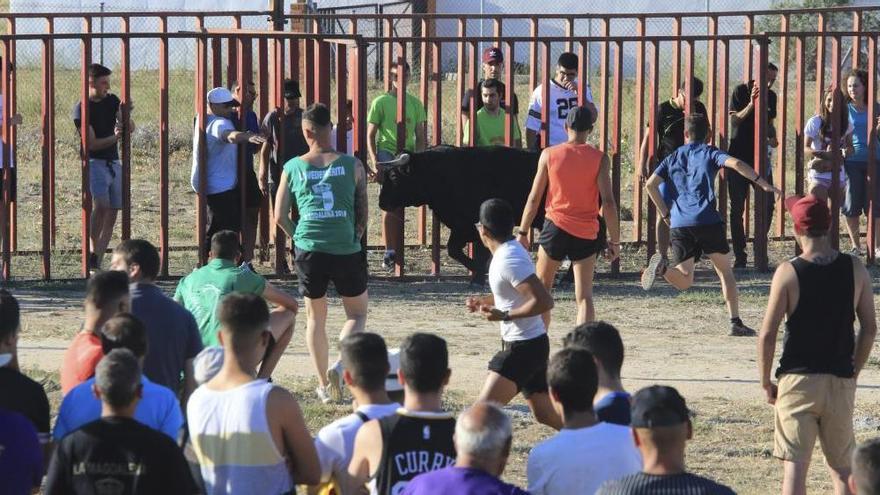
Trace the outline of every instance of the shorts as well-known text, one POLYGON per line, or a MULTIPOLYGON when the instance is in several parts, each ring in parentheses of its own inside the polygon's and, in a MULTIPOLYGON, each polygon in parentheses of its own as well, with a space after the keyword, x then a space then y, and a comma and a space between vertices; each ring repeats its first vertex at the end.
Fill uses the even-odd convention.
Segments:
POLYGON ((833 468, 848 468, 851 463, 851 455, 855 447, 853 416, 856 383, 854 378, 843 378, 828 374, 784 374, 779 378, 777 399, 775 405, 774 456, 783 460, 798 462, 806 462, 810 460, 817 436, 819 440, 828 465, 833 468))
POLYGON ((605 238, 603 228, 605 222, 600 222, 600 231, 596 239, 584 239, 570 234, 556 225, 550 219, 546 218, 537 242, 549 257, 556 261, 561 261, 568 257, 572 262, 583 260, 603 251, 606 247, 605 238))
POLYGON ((305 298, 318 299, 326 295, 329 282, 332 281, 338 294, 343 297, 355 297, 364 293, 367 288, 367 271, 366 252, 362 250, 352 254, 344 255, 337 255, 319 252, 306 251, 295 247, 294 254, 294 260, 299 282, 300 291, 305 298))
POLYGON ((692 258, 698 263, 702 254, 708 255, 717 253, 726 254, 730 251, 726 236, 725 224, 723 222, 711 225, 673 228, 670 229, 670 246, 673 254, 669 266, 675 266, 692 258))
POLYGON ((522 392, 526 398, 535 393, 544 393, 548 391, 546 376, 549 358, 550 347, 548 335, 545 333, 538 337, 527 340, 506 342, 502 340, 502 350, 495 355, 488 364, 488 369, 515 383, 518 390, 522 392))
POLYGON ((246 195, 245 200, 245 207, 249 209, 260 208, 263 202, 263 194, 259 187, 258 180, 253 169, 245 171, 246 180, 245 187, 245 191, 246 195))
POLYGON ((109 207, 113 209, 122 209, 122 181, 121 162, 118 160, 113 160, 89 158, 89 177, 90 192, 93 199, 109 204, 109 207))
MULTIPOLYGON (((832 177, 831 172, 818 172, 811 169, 808 173, 808 178, 811 183, 815 183, 824 188, 830 190, 832 183, 832 177)), ((839 187, 842 189, 847 186, 847 176, 845 173, 845 169, 842 169, 839 176, 839 187)))

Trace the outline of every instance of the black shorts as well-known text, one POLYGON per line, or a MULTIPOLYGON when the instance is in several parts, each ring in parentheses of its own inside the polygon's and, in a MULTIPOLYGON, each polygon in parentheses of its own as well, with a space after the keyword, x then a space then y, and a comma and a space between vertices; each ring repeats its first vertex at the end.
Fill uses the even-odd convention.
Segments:
POLYGON ((572 235, 554 224, 550 219, 546 219, 537 240, 537 244, 541 246, 550 258, 556 261, 562 261, 567 257, 572 261, 579 261, 602 252, 606 248, 605 225, 600 216, 600 228, 596 239, 585 239, 572 235))
POLYGON ((699 261, 701 255, 716 254, 714 253, 726 254, 730 251, 726 235, 726 227, 724 223, 692 227, 670 228, 670 244, 672 251, 670 266, 675 266, 693 257, 695 262, 699 261))
POLYGON ((253 169, 245 171, 246 178, 245 193, 246 191, 245 203, 245 207, 249 209, 258 208, 262 207, 263 197, 262 191, 259 188, 258 180, 253 169))
POLYGON ((519 390, 527 397, 534 393, 541 393, 549 391, 546 377, 550 347, 548 335, 545 333, 540 336, 529 340, 508 342, 502 340, 502 350, 495 355, 489 363, 488 369, 514 382, 519 390))
POLYGON ((329 282, 332 281, 338 294, 343 297, 354 297, 363 294, 367 287, 367 272, 366 251, 361 251, 347 255, 337 255, 319 252, 305 251, 295 247, 295 265, 298 277, 300 290, 303 296, 312 299, 317 299, 325 296, 329 282))

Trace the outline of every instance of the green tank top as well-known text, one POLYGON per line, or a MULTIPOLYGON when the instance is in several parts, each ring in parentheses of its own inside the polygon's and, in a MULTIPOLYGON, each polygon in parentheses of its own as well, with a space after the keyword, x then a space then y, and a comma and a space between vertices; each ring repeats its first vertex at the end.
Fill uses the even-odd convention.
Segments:
POLYGON ((355 173, 356 159, 348 155, 341 155, 325 167, 315 167, 298 157, 293 158, 285 164, 284 170, 287 174, 289 190, 299 212, 299 218, 294 235, 294 245, 301 250, 339 255, 353 254, 361 250, 361 244, 356 237, 354 203, 356 179, 355 173))

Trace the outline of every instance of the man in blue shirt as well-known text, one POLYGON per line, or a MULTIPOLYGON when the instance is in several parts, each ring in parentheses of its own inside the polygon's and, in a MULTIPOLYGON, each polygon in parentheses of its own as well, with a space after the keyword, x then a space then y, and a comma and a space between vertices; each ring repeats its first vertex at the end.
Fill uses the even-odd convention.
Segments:
POLYGON ((669 224, 672 255, 668 269, 660 253, 654 254, 642 276, 642 286, 646 290, 651 288, 657 275, 661 275, 678 290, 687 290, 693 284, 695 264, 703 253, 709 258, 721 280, 722 290, 730 316, 732 336, 755 336, 755 331, 745 325, 739 317, 738 294, 731 266, 725 226, 717 210, 714 184, 717 173, 724 166, 754 183, 764 191, 781 195, 781 191, 762 178, 747 164, 705 143, 709 133, 709 124, 704 114, 690 114, 685 121, 685 144, 666 157, 658 166, 646 183, 646 189, 661 218, 669 224), (659 184, 666 182, 667 197, 671 199, 671 208, 666 205, 659 184))
POLYGON ((594 321, 577 326, 564 337, 563 342, 564 347, 583 348, 591 353, 596 364, 598 377, 598 386, 593 403, 593 409, 599 421, 626 426, 630 425, 631 396, 623 387, 621 379, 621 370, 624 358, 624 346, 618 330, 612 325, 603 321, 594 321))
MULTIPOLYGON (((141 375, 142 393, 133 415, 135 420, 176 440, 183 423, 183 417, 178 400, 171 390, 149 380, 145 375, 141 375)), ((101 418, 101 400, 92 392, 97 379, 94 377, 73 388, 63 399, 53 433, 53 437, 57 442, 68 434, 91 422, 101 418)), ((131 314, 122 313, 110 319, 105 325, 101 337, 104 356, 108 355, 113 349, 123 348, 132 352, 142 367, 147 350, 147 336, 145 326, 131 314)))

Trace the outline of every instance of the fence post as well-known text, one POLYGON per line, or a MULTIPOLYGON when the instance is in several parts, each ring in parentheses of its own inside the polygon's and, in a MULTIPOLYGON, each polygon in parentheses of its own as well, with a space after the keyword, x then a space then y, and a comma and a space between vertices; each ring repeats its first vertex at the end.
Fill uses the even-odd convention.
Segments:
MULTIPOLYGON (((633 190, 633 204, 632 208, 633 222, 633 240, 639 245, 642 241, 642 225, 643 221, 642 210, 644 200, 642 183, 648 177, 642 177, 640 171, 641 147, 644 134, 644 114, 645 110, 644 101, 645 77, 644 73, 645 55, 645 42, 641 40, 636 43, 636 76, 635 89, 636 93, 634 126, 632 139, 633 147, 633 159, 634 169, 632 186, 633 190)), ((645 34, 645 18, 640 16, 637 20, 637 36, 643 38, 645 34)), ((645 156, 644 160, 650 160, 650 156, 645 156)), ((582 74, 587 73, 583 69, 582 74)), ((580 57, 583 59, 583 52, 580 57)), ((653 133, 653 128, 649 131, 653 133)))
POLYGON ((161 265, 160 270, 161 276, 168 276, 170 247, 169 230, 169 196, 168 192, 169 186, 169 56, 168 47, 169 41, 167 37, 168 27, 168 18, 162 15, 159 19, 162 36, 160 40, 159 53, 159 154, 160 181, 159 185, 160 205, 160 223, 159 246, 161 265))
MULTIPOLYGON (((397 153, 399 154, 404 151, 407 137, 406 114, 407 97, 406 84, 406 45, 403 41, 397 45, 396 68, 396 84, 397 110, 396 121, 397 153)), ((397 210, 401 213, 394 226, 396 231, 394 235, 395 263, 395 277, 403 277, 405 273, 405 206, 397 210)))
MULTIPOLYGON (((614 125, 611 131, 611 139, 612 185, 617 212, 618 224, 618 232, 620 232, 620 220, 621 160, 620 145, 621 141, 622 113, 622 101, 623 59, 623 41, 616 41, 613 61, 614 65, 613 94, 614 92, 613 104, 611 112, 614 116, 614 125)), ((620 271, 620 260, 619 257, 611 262, 611 271, 612 275, 618 275, 620 271)))
POLYGON ((195 88, 195 112, 197 116, 197 136, 198 148, 192 151, 196 154, 199 171, 199 181, 197 195, 197 236, 199 259, 199 266, 207 263, 206 235, 207 211, 206 197, 207 191, 207 177, 208 173, 207 166, 206 130, 207 106, 206 98, 207 84, 207 37, 204 33, 204 18, 200 15, 197 19, 198 28, 201 32, 197 39, 197 62, 195 88))
MULTIPOLYGON (((2 133, 2 145, 0 151, 0 163, 4 164, 1 170, 3 181, 0 190, 0 199, 2 199, 2 207, 0 207, 0 231, 2 235, 2 271, 1 275, 3 281, 8 281, 11 275, 10 258, 10 237, 9 232, 10 220, 11 180, 12 176, 11 169, 12 147, 11 134, 12 128, 11 121, 12 111, 10 57, 14 51, 14 42, 12 38, 3 43, 3 48, 2 80, 2 100, 3 106, 1 127, 2 133)), ((15 22, 8 18, 8 23, 15 22)))
POLYGON ((789 44, 788 34, 789 26, 789 15, 785 14, 781 16, 780 31, 787 34, 779 38, 779 92, 777 118, 775 128, 778 145, 776 151, 775 183, 783 193, 783 196, 775 200, 776 231, 777 236, 784 240, 785 232, 785 221, 784 194, 786 190, 787 182, 786 176, 787 164, 788 111, 788 66, 789 44))
POLYGON ((88 278, 89 274, 89 256, 91 251, 90 242, 90 217, 92 202, 89 185, 89 176, 88 139, 90 123, 89 100, 89 67, 92 62, 92 40, 89 36, 92 31, 92 19, 87 16, 84 20, 84 32, 87 36, 83 37, 81 43, 81 81, 80 104, 81 108, 80 119, 81 169, 81 270, 83 277, 88 278))
MULTIPOLYGON (((759 46, 759 57, 756 78, 756 83, 760 89, 754 112, 755 126, 754 149, 754 168, 759 177, 766 177, 767 159, 768 94, 767 79, 767 74, 769 39, 765 38, 757 39, 759 46)), ((760 271, 766 271, 768 267, 767 244, 767 223, 770 219, 766 214, 768 195, 760 190, 756 190, 754 196, 755 213, 753 246, 755 267, 760 271)))
MULTIPOLYGON (((124 35, 121 39, 121 56, 120 65, 121 69, 120 82, 121 95, 120 116, 123 132, 121 144, 122 180, 122 214, 121 237, 123 241, 131 238, 131 130, 129 124, 131 118, 130 111, 131 107, 130 64, 130 39, 124 35)), ((127 35, 130 30, 130 16, 122 16, 122 34, 127 35)))
MULTIPOLYGON (((51 276, 51 252, 53 236, 52 231, 54 194, 54 144, 53 131, 54 101, 52 97, 52 90, 54 83, 54 67, 51 62, 51 53, 54 45, 52 40, 47 37, 42 40, 42 99, 41 112, 42 134, 42 172, 43 180, 41 184, 42 220, 42 275, 44 280, 49 280, 51 276)), ((54 29, 52 19, 50 16, 47 20, 47 31, 50 35, 54 29)))
MULTIPOLYGON (((9 223, 7 233, 9 244, 10 252, 16 252, 18 235, 17 224, 17 167, 9 167, 10 184, 9 201, 9 223)), ((9 109, 8 113, 10 117, 17 114, 17 72, 15 68, 17 63, 16 56, 17 52, 15 39, 10 41, 11 48, 7 62, 10 68, 9 93, 9 109)), ((9 128, 10 162, 4 163, 17 165, 17 139, 18 127, 13 125, 9 128)), ((15 18, 8 18, 8 35, 16 35, 16 23, 15 18)))
MULTIPOLYGON (((441 128, 442 130, 442 121, 440 111, 442 100, 442 92, 441 43, 435 42, 432 51, 433 104, 434 111, 433 118, 433 122, 434 130, 432 144, 436 146, 440 145, 442 141, 441 128)), ((440 249, 441 245, 440 234, 441 223, 439 218, 436 213, 432 211, 431 248, 431 255, 432 275, 436 276, 440 276, 440 249)), ((506 132, 510 132, 510 123, 508 123, 506 132)))
MULTIPOLYGON (((839 249, 839 224, 840 194, 834 193, 839 190, 840 182, 839 173, 843 167, 842 159, 839 154, 841 126, 832 126, 833 131, 832 135, 831 152, 834 157, 832 170, 831 189, 831 223, 830 232, 832 233, 831 242, 834 249, 839 249)), ((831 44, 832 85, 834 89, 834 108, 832 114, 832 122, 840 122, 840 112, 845 111, 846 105, 843 95, 840 90, 840 75, 839 70, 841 49, 839 36, 832 36, 831 44)), ((819 36, 820 43, 824 43, 824 36, 819 36)), ((825 68, 820 68, 818 72, 823 72, 825 68)))
MULTIPOLYGON (((878 138, 875 126, 870 123, 876 122, 877 116, 875 105, 869 104, 867 109, 868 137, 867 191, 876 191, 875 186, 877 179, 876 169, 877 161, 875 156, 878 138)), ((868 78, 867 95, 876 95, 877 83, 877 63, 876 34, 872 34, 867 37, 867 62, 868 78)), ((873 213, 876 196, 868 193, 868 209, 869 215, 867 221, 867 254, 869 263, 874 263, 876 245, 875 241, 876 223, 876 217, 873 213)))
MULTIPOLYGON (((257 72, 258 78, 259 104, 259 119, 268 114, 269 110, 269 82, 271 78, 271 74, 269 69, 268 52, 268 38, 263 37, 258 39, 258 68, 257 72)), ((269 258, 270 218, 269 207, 270 203, 268 194, 262 197, 259 215, 259 228, 260 262, 268 262, 269 258)))
MULTIPOLYGON (((650 57, 650 79, 648 104, 650 109, 649 118, 649 128, 647 153, 648 157, 653 157, 656 153, 658 144, 657 139, 658 135, 657 128, 657 117, 659 82, 659 57, 660 43, 657 41, 650 41, 651 50, 650 57)), ((656 251, 657 246, 656 229, 657 214, 655 206, 652 201, 647 201, 647 257, 650 258, 656 251)), ((656 164, 652 165, 649 160, 648 175, 652 174, 656 164)))

